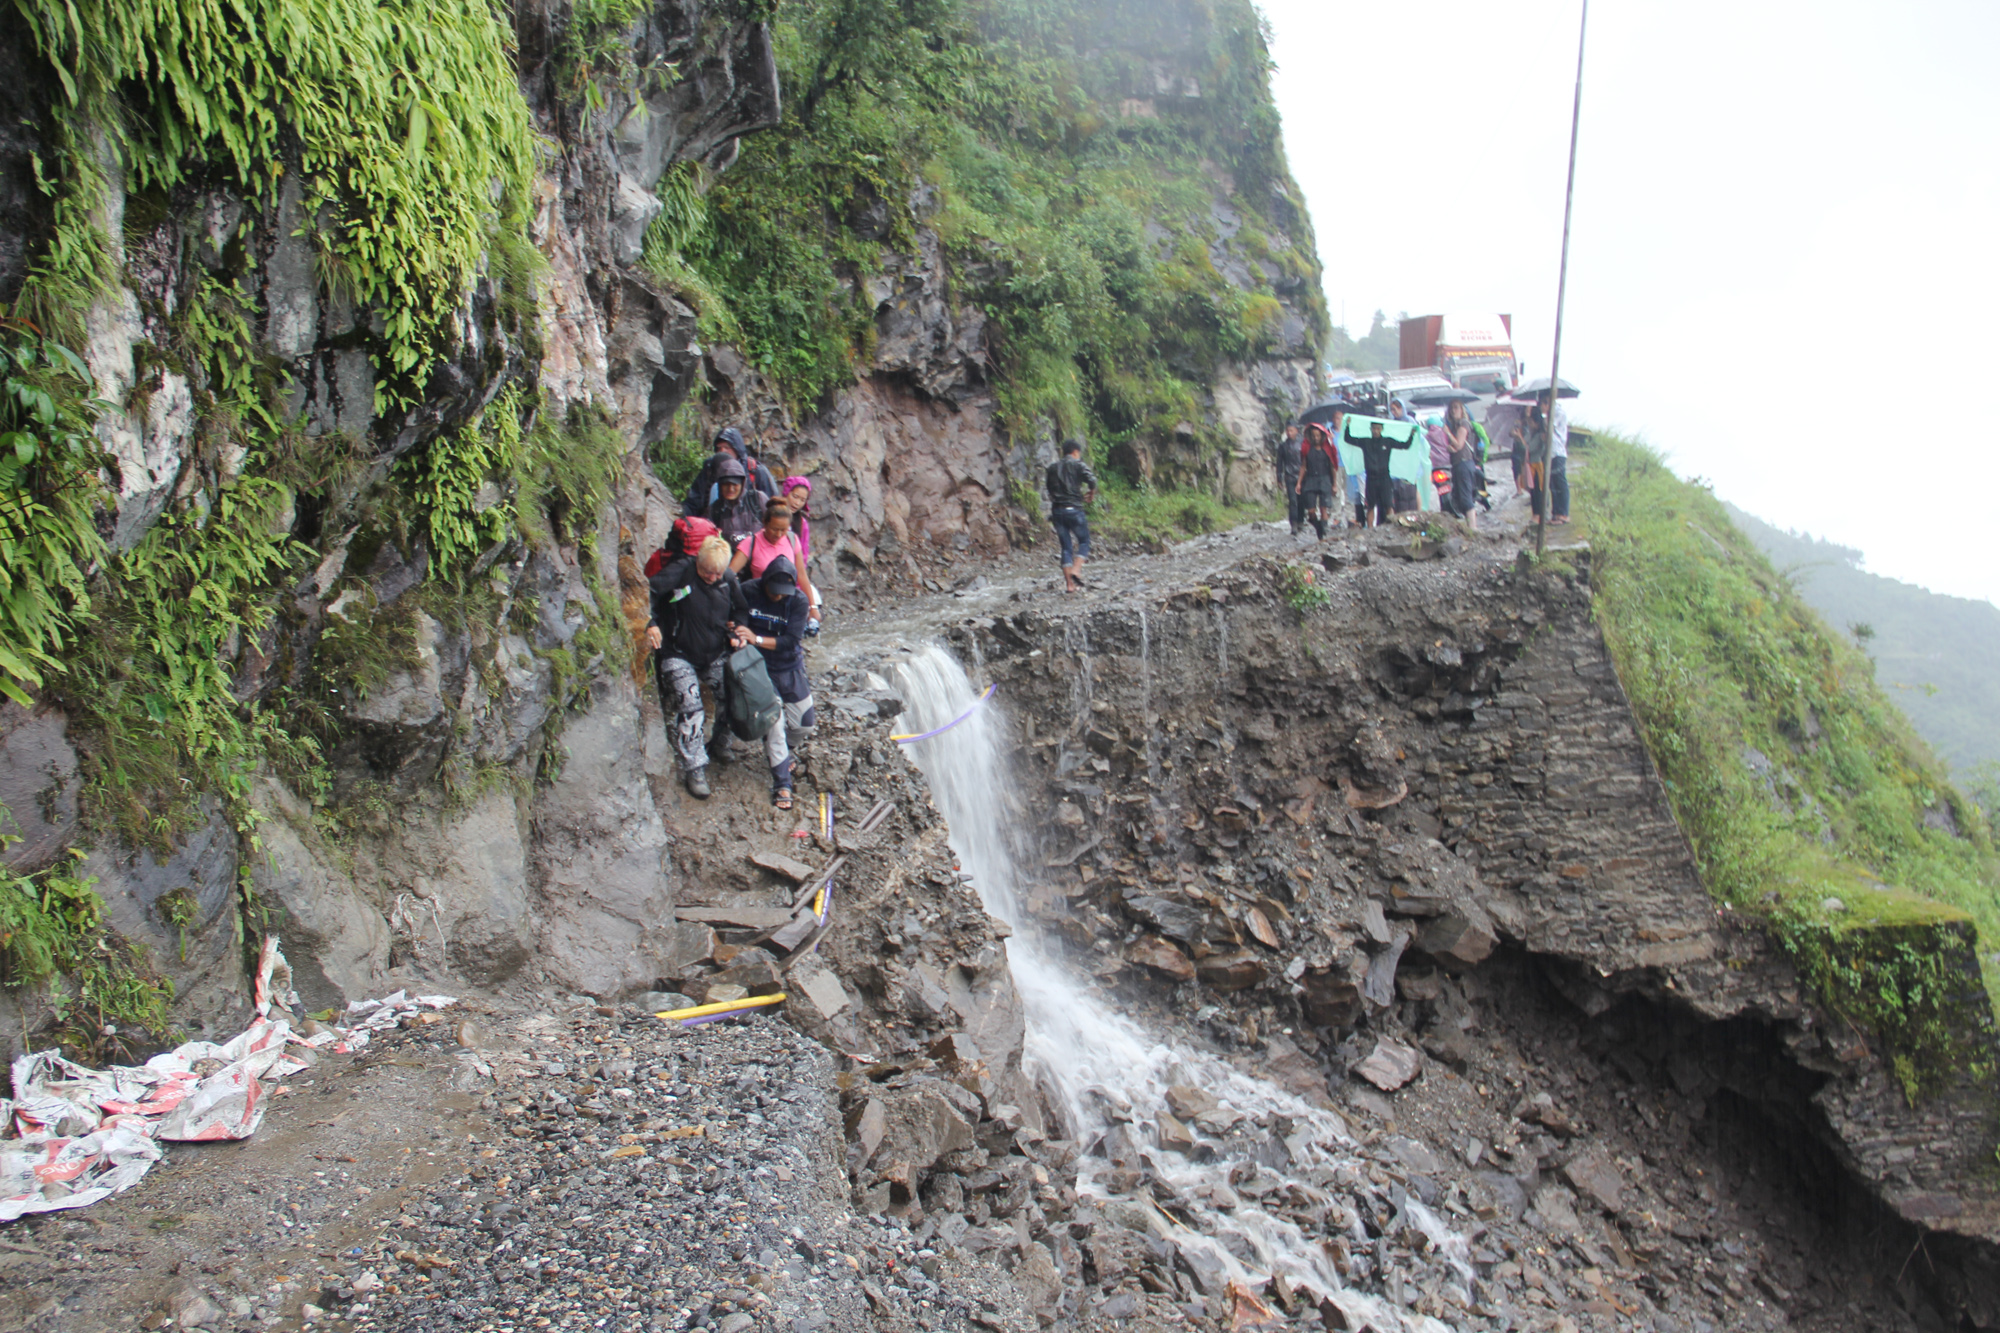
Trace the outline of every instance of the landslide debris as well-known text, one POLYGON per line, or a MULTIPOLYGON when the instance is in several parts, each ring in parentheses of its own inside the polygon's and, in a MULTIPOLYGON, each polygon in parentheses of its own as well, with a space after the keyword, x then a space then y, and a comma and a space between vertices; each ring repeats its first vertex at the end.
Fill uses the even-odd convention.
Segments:
POLYGON ((1032 1328, 1004 1277, 989 1267, 920 1250, 905 1232, 857 1218, 848 1209, 829 1089, 832 1057, 784 1023, 761 1017, 684 1029, 658 1021, 649 1006, 677 1002, 663 995, 609 1014, 594 1008, 568 1023, 542 1023, 554 1040, 538 1048, 546 1077, 483 1099, 481 1108, 499 1132, 461 1175, 344 1259, 360 1273, 324 1293, 356 1330, 494 1330, 513 1326, 752 1330, 1032 1328))
MULTIPOLYGON (((1407 535, 1381 532, 1316 549, 1330 606, 1321 625, 1283 604, 1275 564, 1251 546, 1236 567, 1177 582, 1174 569, 1098 568, 1109 588, 1074 602, 985 596, 952 638, 1002 689, 1018 744, 1020 786, 1000 795, 1033 821, 1043 857, 1029 907, 1099 986, 1091 1002, 1140 1016, 1161 1039, 1211 1051, 1346 1113, 1385 1178, 1436 1204, 1473 1244, 1478 1281, 1472 1309, 1444 1314, 1457 1327, 1595 1315, 1668 1327, 1899 1328, 1986 1308, 1979 1245, 1933 1230, 1929 1272, 1903 1262, 1922 1234, 1904 1200, 1931 1203, 1972 1141, 1953 1107, 1909 1109, 1891 1072, 1840 1021, 1815 1013, 1770 943, 1720 917, 1700 887, 1588 615, 1588 560, 1574 551, 1549 570, 1519 566, 1504 539, 1467 535, 1420 562, 1407 535), (1926 1145, 1884 1159, 1889 1143, 1926 1145)), ((1179 1115, 1133 1129, 1131 1170, 1112 1176, 1122 1199, 1176 1208, 1164 1163, 1218 1146, 1179 1115)), ((1356 1277, 1420 1311, 1439 1294, 1422 1255, 1363 1219, 1381 1259, 1356 1277)), ((1148 1277, 1186 1306, 1201 1295, 1195 1275, 1165 1258, 1148 1277)), ((1085 1269, 1084 1310, 1123 1294, 1085 1269)))

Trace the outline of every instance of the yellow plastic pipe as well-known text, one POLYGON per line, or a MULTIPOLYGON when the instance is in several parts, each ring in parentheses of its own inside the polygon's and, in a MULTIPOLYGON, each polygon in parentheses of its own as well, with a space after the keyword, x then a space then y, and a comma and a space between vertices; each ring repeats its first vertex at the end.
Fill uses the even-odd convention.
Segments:
POLYGON ((656 1013, 655 1018, 667 1021, 678 1021, 725 1013, 740 1009, 766 1006, 783 1002, 787 997, 785 993, 781 992, 772 995, 747 997, 742 999, 656 1013))

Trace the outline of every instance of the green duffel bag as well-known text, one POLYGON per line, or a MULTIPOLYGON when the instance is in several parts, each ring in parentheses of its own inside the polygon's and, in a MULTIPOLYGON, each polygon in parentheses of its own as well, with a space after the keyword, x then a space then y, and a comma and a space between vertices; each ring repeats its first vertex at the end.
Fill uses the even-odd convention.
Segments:
POLYGON ((742 741, 761 740, 782 717, 784 705, 770 678, 762 652, 753 647, 745 647, 732 653, 725 665, 725 711, 730 731, 742 741))

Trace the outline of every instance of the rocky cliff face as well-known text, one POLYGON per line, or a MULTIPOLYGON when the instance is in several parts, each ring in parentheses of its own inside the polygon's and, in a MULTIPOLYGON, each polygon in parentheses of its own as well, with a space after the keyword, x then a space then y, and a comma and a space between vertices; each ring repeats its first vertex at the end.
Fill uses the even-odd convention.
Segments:
MULTIPOLYGON (((218 638, 235 705, 321 747, 317 773, 268 767, 231 794, 184 775, 179 794, 104 796, 112 755, 92 701, 54 681, 34 706, 0 715, 0 792, 22 837, 4 852, 10 869, 41 873, 78 846, 115 931, 176 986, 185 1022, 228 1027, 241 1014, 245 933, 280 932, 314 1006, 382 989, 406 966, 487 986, 530 981, 613 995, 657 980, 676 886, 638 737, 649 684, 631 666, 616 601, 638 593, 636 567, 679 511, 646 462, 670 433, 737 423, 762 439, 777 470, 814 475, 821 582, 834 589, 918 582, 944 558, 997 554, 1041 528, 1020 498, 1053 454, 1049 421, 1026 433, 1003 425, 988 291, 1013 261, 970 266, 941 239, 942 191, 921 181, 906 202, 913 229, 856 212, 880 262, 842 269, 843 296, 868 312, 867 352, 848 383, 815 404, 791 405, 737 345, 702 340, 692 300, 643 259, 667 171, 727 180, 745 136, 777 126, 782 103, 770 32, 751 3, 658 0, 620 30, 589 29, 571 6, 526 0, 513 11, 519 91, 547 150, 514 237, 502 226, 452 321, 448 348, 413 389, 385 373, 396 312, 360 302, 331 259, 309 174, 280 162, 269 194, 250 195, 199 173, 168 189, 131 179, 108 151, 94 205, 115 278, 81 313, 83 357, 103 403, 104 537, 128 556, 168 522, 193 526, 255 482, 292 567, 254 595, 269 623, 218 638), (544 466, 595 450, 609 482, 581 513, 564 497, 530 500, 502 461, 469 478, 464 520, 481 534, 474 551, 450 569, 413 495, 427 458, 469 445, 503 452, 491 422, 526 404, 525 422, 602 421, 615 436, 563 436, 544 466), (248 381, 268 387, 274 442, 243 426, 211 345, 225 334, 248 381)), ((1157 257, 1194 245, 1233 299, 1269 301, 1267 337, 1214 372, 1194 363, 1196 416, 1127 442, 1115 461, 1133 477, 1245 496, 1263 492, 1268 429, 1310 396, 1316 331, 1309 232, 1281 180, 1267 202, 1208 162, 1194 221, 1147 222, 1144 242, 1157 257), (1251 212, 1292 217, 1297 240, 1244 225, 1251 212)), ((32 164, 56 137, 61 88, 25 30, 9 29, 7 94, 20 104, 0 145, 0 209, 20 244, 0 251, 0 293, 19 293, 52 222, 32 164)), ((1128 130, 1205 114, 1200 22, 1151 33, 1116 106, 1128 130)))
POLYGON ((703 295, 714 321, 730 306, 747 334, 708 349, 678 440, 704 443, 719 425, 736 425, 761 441, 775 467, 815 477, 814 526, 825 535, 827 586, 920 580, 927 548, 993 555, 1046 534, 1038 496, 1059 435, 1085 435, 1099 464, 1136 490, 1196 490, 1230 502, 1269 496, 1277 429, 1312 400, 1326 321, 1310 224, 1283 160, 1264 76, 1268 58, 1250 5, 1052 1, 1027 8, 970 0, 956 11, 964 26, 923 50, 882 33, 883 66, 814 102, 828 70, 857 66, 841 35, 863 21, 799 16, 790 30, 806 104, 711 191, 712 230, 689 253, 715 290, 703 295), (783 305, 782 327, 770 328, 758 305, 783 305), (872 166, 855 176, 850 160, 864 152, 872 166))
MULTIPOLYGON (((404 965, 493 987, 527 978, 602 995, 650 986, 659 974, 657 923, 671 918, 674 885, 638 745, 638 693, 615 608, 621 553, 644 556, 677 512, 641 464, 648 421, 678 408, 697 366, 692 313, 635 265, 661 174, 679 161, 726 167, 741 135, 775 124, 780 97, 767 29, 742 5, 660 0, 624 33, 633 66, 678 69, 678 79, 611 89, 586 115, 563 52, 576 20, 567 6, 524 3, 516 12, 521 93, 552 149, 536 185, 527 238, 537 258, 485 265, 460 312, 455 349, 412 403, 385 402, 378 376, 385 312, 358 306, 323 270, 294 175, 262 201, 211 188, 128 195, 115 173, 102 194, 120 280, 88 309, 85 359, 108 408, 99 432, 110 458, 106 536, 129 551, 165 516, 206 511, 244 475, 244 447, 207 411, 217 387, 175 355, 187 304, 220 287, 243 313, 253 363, 280 383, 297 449, 336 460, 331 476, 289 483, 279 523, 311 552, 270 600, 278 615, 258 639, 230 644, 225 663, 244 706, 269 708, 315 690, 335 718, 324 738, 331 788, 315 797, 270 772, 230 806, 208 795, 191 833, 142 850, 109 833, 104 811, 78 807, 85 769, 105 762, 99 737, 67 734, 60 686, 32 711, 6 705, 1 796, 24 837, 5 851, 9 868, 33 873, 80 845, 112 927, 178 987, 180 1019, 199 1031, 238 1023, 247 1003, 242 931, 280 933, 313 1007, 377 992, 404 965), (505 391, 542 395, 543 413, 601 409, 620 437, 605 506, 537 538, 509 531, 478 557, 471 615, 465 582, 442 583, 424 533, 403 515, 398 463, 471 420, 505 391), (328 683, 344 642, 379 657, 391 638, 397 645, 365 689, 328 683), (612 626, 611 648, 586 652, 578 637, 592 624, 612 626)), ((33 243, 0 254, 15 290, 33 243)), ((17 190, 0 200, 10 218, 34 213, 34 195, 17 190)), ((37 145, 9 128, 6 168, 37 145)), ((27 1020, 6 1025, 15 1044, 43 1013, 27 996, 27 1020)), ((10 29, 8 61, 33 47, 10 29)), ((31 59, 23 81, 50 82, 31 59)), ((493 504, 507 480, 486 478, 493 504)))
MULTIPOLYGON (((881 271, 855 275, 850 292, 870 310, 873 351, 854 382, 821 410, 798 412, 728 344, 709 350, 698 369, 698 418, 705 432, 733 423, 757 437, 784 471, 813 477, 816 545, 837 556, 824 575, 828 587, 918 584, 924 576, 907 552, 933 546, 990 557, 1045 536, 1041 510, 1022 498, 1041 494, 1042 470, 1058 456, 1056 433, 1047 422, 1032 435, 1009 429, 1000 419, 988 322, 956 276, 935 231, 920 226, 913 255, 883 249, 881 271)), ((1168 431, 1119 443, 1109 454, 1112 468, 1147 486, 1198 488, 1234 501, 1273 494, 1272 448, 1279 426, 1314 401, 1318 342, 1294 288, 1283 297, 1282 340, 1267 357, 1223 364, 1203 388, 1204 419, 1179 421, 1168 431), (1197 443, 1197 425, 1226 437, 1226 447, 1212 454, 1197 443)), ((1215 184, 1211 208, 1219 238, 1207 245, 1219 274, 1245 292, 1269 291, 1270 279, 1227 248, 1239 225, 1226 182, 1215 184)), ((1181 235, 1156 227, 1163 252, 1181 235)), ((910 203, 920 217, 928 201, 921 192, 910 203)))

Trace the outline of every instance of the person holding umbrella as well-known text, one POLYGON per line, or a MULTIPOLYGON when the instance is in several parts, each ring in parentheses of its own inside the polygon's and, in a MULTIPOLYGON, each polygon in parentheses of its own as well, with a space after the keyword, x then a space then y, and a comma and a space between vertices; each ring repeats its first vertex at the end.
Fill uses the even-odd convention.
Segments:
MULTIPOLYGON (((1320 540, 1325 539, 1336 492, 1340 489, 1341 466, 1332 435, 1327 426, 1315 422, 1305 427, 1300 470, 1294 488, 1298 509, 1313 526, 1320 540)), ((1343 414, 1336 413, 1333 418, 1333 429, 1339 429, 1343 414)))
POLYGON ((1547 503, 1547 520, 1551 523, 1569 522, 1570 498, 1567 477, 1567 443, 1570 426, 1567 411, 1560 400, 1579 396, 1580 390, 1566 381, 1552 382, 1545 376, 1520 386, 1515 392, 1518 398, 1530 402, 1525 432, 1518 426, 1514 431, 1516 477, 1525 470, 1530 491, 1531 509, 1538 516, 1543 515, 1542 504, 1547 503), (1546 497, 1537 493, 1545 487, 1546 497))
POLYGON ((1516 481, 1527 491, 1531 513, 1539 517, 1543 514, 1543 490, 1547 491, 1548 523, 1565 523, 1569 522, 1569 491, 1566 474, 1567 414, 1550 394, 1530 406, 1524 426, 1515 426, 1513 433, 1513 459, 1516 481))
POLYGON ((1548 417, 1546 433, 1547 484, 1549 495, 1549 522, 1566 525, 1570 520, 1570 495, 1566 472, 1569 422, 1556 390, 1552 388, 1544 399, 1546 407, 1537 409, 1548 417))

